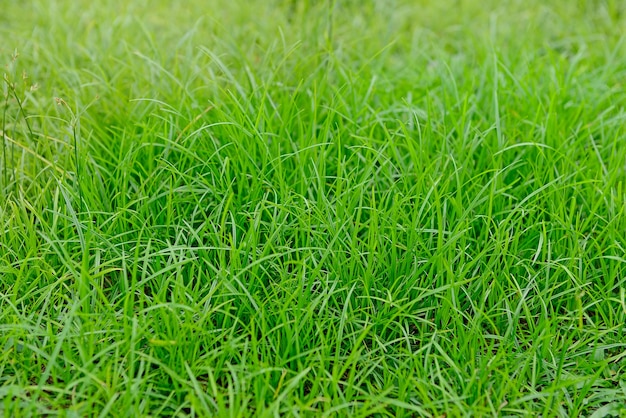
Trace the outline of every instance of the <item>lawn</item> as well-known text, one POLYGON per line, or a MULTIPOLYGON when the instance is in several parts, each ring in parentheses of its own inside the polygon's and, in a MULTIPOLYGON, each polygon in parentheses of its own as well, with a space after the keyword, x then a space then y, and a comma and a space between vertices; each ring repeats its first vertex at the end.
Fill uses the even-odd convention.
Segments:
POLYGON ((188 0, 180 3, 161 0, 2 0, 0 16, 0 60, 4 75, 0 90, 0 412, 6 416, 164 416, 405 416, 550 416, 626 417, 626 3, 620 0, 188 0))

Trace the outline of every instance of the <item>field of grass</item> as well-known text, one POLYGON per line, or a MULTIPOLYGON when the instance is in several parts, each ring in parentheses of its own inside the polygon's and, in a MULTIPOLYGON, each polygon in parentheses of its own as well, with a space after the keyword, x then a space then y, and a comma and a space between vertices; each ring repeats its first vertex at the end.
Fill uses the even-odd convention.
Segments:
POLYGON ((163 0, 3 0, 0 9, 1 116, 0 195, 0 412, 6 416, 434 416, 626 416, 626 3, 620 0, 248 0, 191 0, 176 3, 163 0))

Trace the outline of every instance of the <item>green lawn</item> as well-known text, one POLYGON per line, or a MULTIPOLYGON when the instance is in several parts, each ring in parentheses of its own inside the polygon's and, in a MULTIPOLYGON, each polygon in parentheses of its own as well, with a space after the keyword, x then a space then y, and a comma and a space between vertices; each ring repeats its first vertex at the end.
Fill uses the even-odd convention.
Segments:
POLYGON ((1 109, 0 212, 0 412, 5 416, 233 416, 551 416, 626 417, 626 2, 619 0, 191 0, 180 2, 160 0, 2 0, 0 18, 1 109))

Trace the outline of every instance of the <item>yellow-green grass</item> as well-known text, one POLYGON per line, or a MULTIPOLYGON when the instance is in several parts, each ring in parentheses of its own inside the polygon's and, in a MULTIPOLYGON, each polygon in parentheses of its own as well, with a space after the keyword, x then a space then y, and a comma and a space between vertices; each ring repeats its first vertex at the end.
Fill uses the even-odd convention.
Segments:
POLYGON ((615 0, 472 0, 168 1, 3 0, 0 15, 0 61, 3 65, 0 179, 0 410, 7 416, 589 416, 626 416, 626 60, 626 3, 615 0))

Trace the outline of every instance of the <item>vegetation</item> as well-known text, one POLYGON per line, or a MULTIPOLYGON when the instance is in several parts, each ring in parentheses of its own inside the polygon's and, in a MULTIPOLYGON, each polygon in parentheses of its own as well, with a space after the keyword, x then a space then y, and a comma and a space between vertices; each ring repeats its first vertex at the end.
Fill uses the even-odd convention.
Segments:
POLYGON ((4 0, 0 17, 0 59, 3 64, 0 183, 0 408, 5 416, 522 416, 626 416, 626 125, 626 3, 616 0, 468 0, 188 1, 176 6, 169 1, 4 0))

